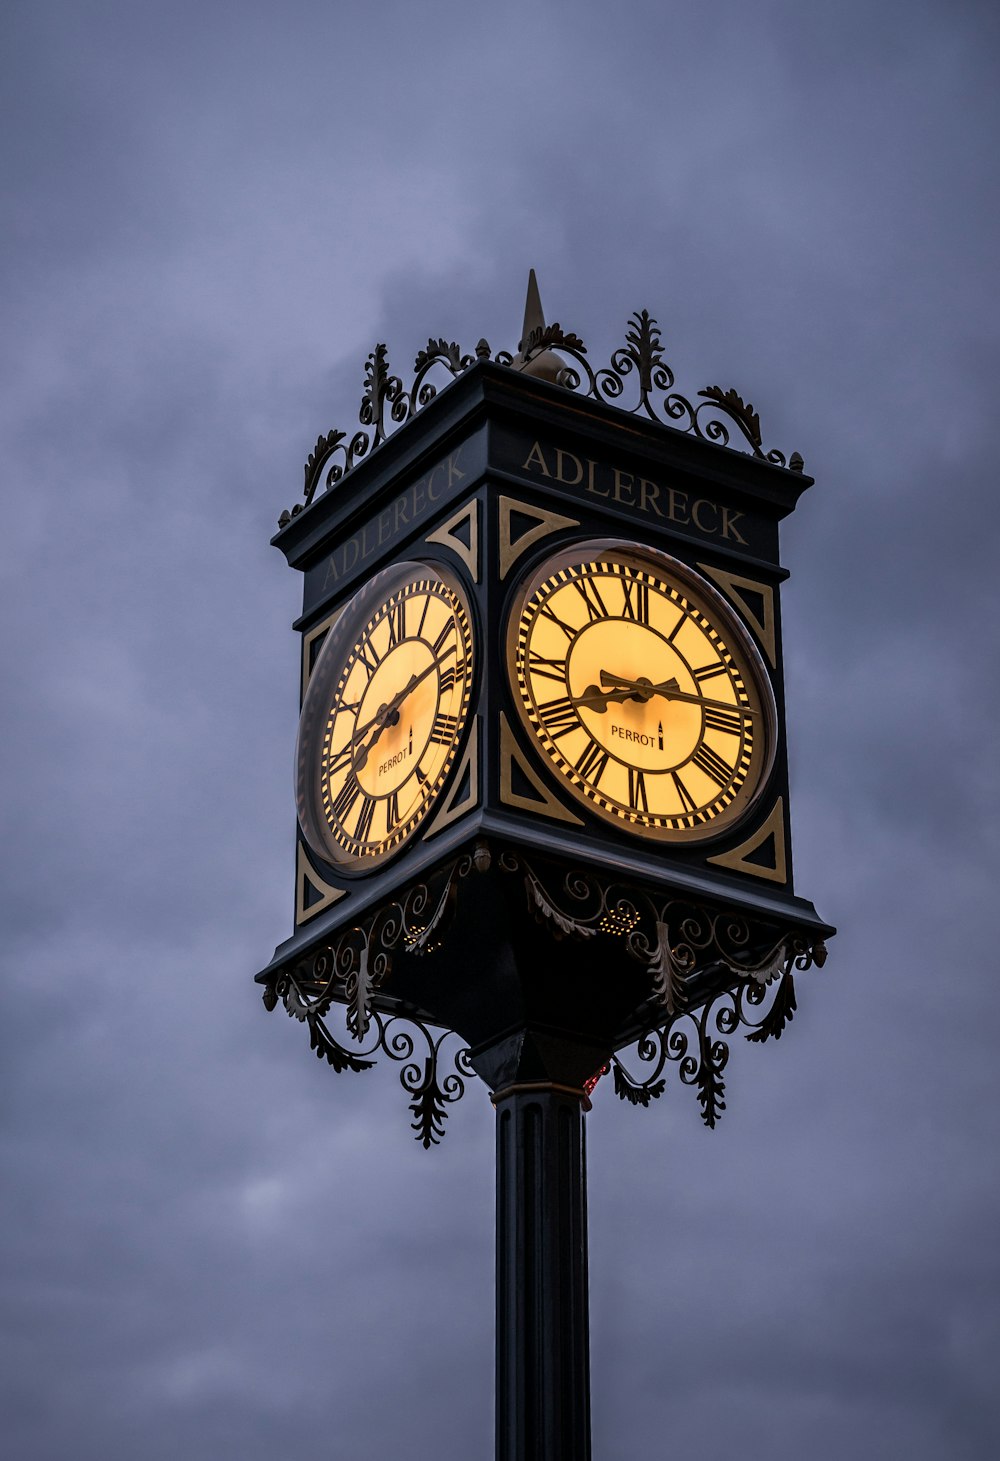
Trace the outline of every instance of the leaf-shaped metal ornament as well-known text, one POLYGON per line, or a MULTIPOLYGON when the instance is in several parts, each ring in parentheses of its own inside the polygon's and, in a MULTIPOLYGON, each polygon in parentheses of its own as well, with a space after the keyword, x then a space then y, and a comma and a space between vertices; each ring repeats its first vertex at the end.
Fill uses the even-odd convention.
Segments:
POLYGON ((371 1022, 371 1003, 373 984, 369 957, 365 953, 356 963, 354 968, 346 980, 345 989, 347 998, 346 1017, 348 1028, 352 1036, 359 1042, 364 1040, 371 1022))
POLYGON ((612 1062, 614 1091, 619 1098, 634 1106, 649 1107, 651 1101, 660 1097, 664 1093, 666 1082, 663 1078, 647 1083, 634 1082, 616 1057, 612 1062))
POLYGON ((334 428, 325 435, 320 435, 304 466, 305 487, 304 492, 304 500, 306 507, 310 504, 315 493, 323 467, 330 456, 345 439, 346 434, 334 428))
POLYGON ((586 346, 580 337, 573 332, 565 332, 557 322, 551 325, 537 327, 530 332, 522 347, 524 356, 528 357, 549 349, 564 349, 580 354, 586 354, 586 346))
POLYGON ((569 936, 584 938, 594 937, 597 931, 596 927, 590 926, 560 911, 553 903, 534 874, 526 867, 525 872, 525 882, 530 900, 541 916, 552 924, 556 937, 569 936))
POLYGON ((784 976, 778 987, 773 1003, 759 1026, 745 1037, 748 1042, 762 1043, 771 1038, 778 1039, 793 1018, 797 1007, 793 976, 789 973, 784 976))
POLYGON ((751 403, 745 402, 735 390, 731 388, 725 392, 720 386, 711 386, 700 391, 699 396, 714 402, 719 408, 741 425, 749 441, 758 449, 762 449, 762 443, 759 417, 751 403))
POLYGON ((752 965, 731 960, 723 952, 723 962, 730 971, 744 977, 748 977, 761 986, 765 986, 783 974, 790 965, 791 960, 785 940, 781 940, 758 964, 752 965))
POLYGON ((425 1063, 423 1082, 413 1091, 409 1107, 414 1116, 411 1126, 425 1150, 439 1142, 443 1134, 445 1117, 445 1101, 437 1081, 437 1060, 431 1056, 425 1063))
POLYGON ((700 1060, 696 1081, 697 1096, 702 1110, 702 1118, 706 1126, 713 1130, 725 1107, 724 1093, 725 1087, 722 1072, 728 1058, 728 1048, 722 1041, 713 1041, 703 1038, 701 1043, 700 1060))
POLYGON ((682 973, 671 951, 669 929, 666 923, 656 921, 656 946, 649 965, 653 978, 653 995, 666 1009, 672 1016, 680 1009, 683 999, 682 973))
POLYGON ((439 363, 447 365, 456 374, 463 369, 464 363, 461 348, 456 342, 449 342, 442 338, 436 339, 430 338, 426 348, 418 352, 415 358, 414 371, 418 373, 432 364, 439 363))
POLYGON ((311 1019, 309 1023, 310 1033, 310 1045, 319 1059, 325 1059, 337 1074, 348 1070, 355 1073, 374 1068, 376 1061, 358 1056, 341 1045, 336 1041, 322 1022, 318 1019, 311 1019))

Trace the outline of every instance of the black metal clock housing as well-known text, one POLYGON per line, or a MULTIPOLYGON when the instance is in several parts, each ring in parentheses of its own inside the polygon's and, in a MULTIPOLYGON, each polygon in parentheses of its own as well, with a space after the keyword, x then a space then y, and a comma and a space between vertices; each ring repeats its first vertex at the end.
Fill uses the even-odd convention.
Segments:
MULTIPOLYGON (((569 1010, 563 980, 572 969, 578 998, 569 1018, 596 1058, 648 1023, 653 934, 608 911, 594 924, 599 943, 545 943, 546 981, 525 981, 525 969, 540 958, 538 919, 554 933, 574 916, 508 874, 516 864, 548 890, 577 875, 635 892, 636 899, 721 909, 760 933, 746 936, 759 955, 779 934, 807 950, 832 931, 794 890, 783 689, 778 530, 810 483, 797 457, 763 452, 756 415, 733 393, 711 388, 696 405, 671 390, 654 321, 638 314, 629 337, 632 365, 595 374, 578 339, 554 327, 537 331, 518 360, 430 341, 408 397, 380 347, 371 355, 362 418, 371 428, 372 447, 337 431, 321 438, 306 465, 306 502, 283 518, 274 542, 302 577, 302 694, 295 930, 258 978, 266 984, 332 946, 344 929, 363 928, 422 887, 429 907, 400 934, 391 979, 373 981, 365 997, 388 1010, 407 1009, 462 1032, 474 1050, 495 1049, 503 1029, 560 1027, 569 1010), (446 900, 458 933, 437 945, 420 931, 436 913, 434 879, 475 854, 482 873, 446 900), (606 936, 649 951, 645 970, 623 958, 621 977, 609 982, 606 936), (418 624, 417 600, 436 603, 434 632, 418 624), (621 409, 628 373, 638 381, 638 406, 621 409), (433 642, 447 620, 451 672, 433 642), (451 382, 437 394, 426 381, 435 367, 451 382), (653 406, 656 385, 667 393, 659 421, 653 406), (411 765, 404 798, 393 777, 411 765)), ((724 956, 670 976, 688 1001, 733 983, 733 967, 724 956)))

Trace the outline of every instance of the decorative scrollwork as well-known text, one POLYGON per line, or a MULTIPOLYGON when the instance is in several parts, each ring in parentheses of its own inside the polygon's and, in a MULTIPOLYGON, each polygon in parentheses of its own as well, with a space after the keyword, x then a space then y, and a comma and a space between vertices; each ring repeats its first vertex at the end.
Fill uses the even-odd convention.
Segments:
POLYGON ((374 996, 391 974, 393 952, 400 948, 419 955, 432 949, 454 907, 458 882, 472 871, 487 868, 490 862, 479 845, 446 865, 426 882, 413 884, 396 899, 380 907, 365 923, 342 930, 331 944, 311 954, 308 959, 281 970, 263 990, 264 1007, 273 1012, 280 1000, 289 1015, 308 1026, 311 1049, 337 1072, 370 1070, 378 1050, 402 1064, 400 1080, 409 1097, 417 1137, 426 1148, 440 1140, 448 1106, 460 1099, 471 1071, 464 1050, 451 1055, 454 1070, 442 1075, 441 1046, 450 1034, 447 1030, 435 1038, 423 1023, 397 1015, 386 1015, 374 1006, 374 996), (336 1005, 350 1039, 364 1048, 359 1052, 350 1049, 333 1031, 330 1014, 336 1005), (423 1062, 416 1058, 415 1030, 425 1038, 427 1052, 423 1062))
POLYGON ((792 969, 803 970, 824 964, 828 953, 822 940, 811 943, 799 933, 746 918, 736 912, 673 898, 663 900, 635 888, 622 888, 592 873, 574 871, 561 875, 554 893, 535 869, 516 853, 506 852, 499 858, 502 869, 522 876, 529 905, 560 937, 590 938, 600 933, 620 938, 628 954, 649 971, 651 992, 647 1008, 651 1024, 658 1008, 669 1018, 643 1034, 633 1049, 635 1057, 650 1068, 643 1078, 629 1072, 618 1054, 612 1057, 613 1084, 619 1098, 645 1107, 663 1094, 666 1084, 663 1072, 668 1062, 676 1065, 682 1084, 695 1086, 705 1124, 714 1127, 725 1108, 724 1072, 729 1056, 728 1038, 742 1026, 749 1028, 748 1040, 757 1043, 781 1036, 797 1009, 792 969), (699 980, 708 970, 722 967, 735 981, 732 988, 707 1001, 698 999, 699 980))
MULTIPOLYGON (((645 1075, 634 1074, 626 1068, 620 1051, 612 1057, 614 1088, 619 1098, 644 1107, 663 1094, 666 1082, 662 1074, 668 1062, 676 1065, 682 1084, 695 1085, 704 1123, 714 1129, 725 1108, 725 1084, 723 1075, 729 1056, 728 1039, 744 1025, 749 1030, 744 1039, 757 1043, 779 1038, 793 1017, 796 1005, 793 975, 786 971, 772 994, 751 976, 697 1010, 685 1010, 661 1026, 643 1035, 631 1050, 634 1057, 649 1068, 645 1075)), ((797 966, 799 957, 820 964, 819 945, 793 958, 797 966)))
MULTIPOLYGON (((632 1070, 619 1050, 609 1061, 616 1095, 633 1105, 647 1107, 665 1092, 667 1065, 676 1067, 681 1084, 694 1087, 705 1124, 714 1128, 725 1109, 725 1078, 730 1038, 744 1026, 750 1043, 779 1039, 795 1016, 796 995, 792 971, 824 966, 825 944, 725 908, 663 896, 577 869, 540 870, 511 848, 493 848, 481 841, 355 925, 341 931, 330 944, 278 972, 262 993, 268 1011, 282 1003, 290 1016, 309 1027, 310 1048, 337 1072, 370 1070, 379 1051, 398 1064, 417 1139, 427 1148, 441 1139, 449 1106, 461 1098, 472 1072, 467 1051, 444 1043, 454 1038, 448 1030, 435 1034, 418 1019, 387 1011, 376 996, 391 978, 393 952, 426 953, 443 938, 463 877, 494 868, 520 878, 529 910, 554 938, 612 938, 649 975, 649 998, 636 1012, 636 1027, 644 1031, 631 1048, 632 1070), (718 989, 718 971, 725 971, 729 987, 706 998, 705 987, 718 989), (333 1030, 333 1009, 343 1023, 343 1038, 333 1030)), ((604 1066, 587 1084, 587 1097, 609 1066, 604 1066)))
POLYGON ((320 435, 305 464, 304 501, 281 513, 278 526, 283 527, 313 502, 322 481, 324 491, 330 490, 365 456, 437 396, 440 386, 429 377, 437 370, 446 386, 480 360, 522 368, 551 350, 567 358, 556 379, 560 386, 721 446, 738 445, 766 462, 801 474, 805 466, 800 453, 764 449, 758 412, 734 389, 711 385, 699 391, 697 403, 674 389, 675 375, 664 357, 660 326, 646 309, 634 312, 627 324, 625 344, 614 350, 608 365, 596 370, 590 363, 581 337, 557 324, 536 326, 522 342, 517 360, 507 350, 494 353, 486 339, 480 339, 472 353, 465 353, 457 343, 433 338, 415 356, 413 381, 408 391, 389 366, 387 345, 379 342, 367 358, 359 420, 362 429, 350 437, 338 429, 320 435))
MULTIPOLYGON (((423 1022, 399 1015, 388 1016, 375 1009, 370 1012, 364 1028, 365 1048, 357 1054, 332 1030, 330 1005, 306 992, 291 973, 283 973, 265 992, 265 1004, 272 1009, 281 1001, 290 1015, 308 1025, 311 1049, 337 1073, 366 1071, 374 1067, 379 1052, 400 1065, 400 1082, 408 1097, 415 1137, 425 1149, 440 1142, 449 1107, 462 1098, 472 1071, 466 1052, 449 1030, 434 1033, 423 1022), (418 1057, 418 1042, 422 1042, 424 1054, 418 1057)), ((347 1034, 354 1040, 360 1039, 349 1017, 349 1006, 340 1008, 347 1034)))

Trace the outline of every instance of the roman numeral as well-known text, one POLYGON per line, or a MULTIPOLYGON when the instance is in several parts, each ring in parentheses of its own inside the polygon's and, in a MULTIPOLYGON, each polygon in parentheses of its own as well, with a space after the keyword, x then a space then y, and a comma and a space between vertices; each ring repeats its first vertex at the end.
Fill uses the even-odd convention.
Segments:
POLYGON ((738 709, 726 709, 718 707, 706 707, 703 711, 703 722, 706 730, 717 730, 733 735, 740 735, 742 728, 742 712, 738 709))
POLYGON ((644 623, 648 621, 649 605, 649 592, 646 584, 637 579, 623 576, 622 581, 624 596, 623 612, 622 617, 627 620, 644 623))
POLYGON ((357 647, 356 651, 357 659, 364 665, 370 677, 378 667, 379 659, 367 637, 357 647))
POLYGON ((393 792, 388 795, 386 806, 386 822, 387 832, 393 830, 399 821, 398 792, 393 792))
POLYGON ((440 659, 447 653, 456 653, 457 643, 453 642, 446 652, 444 647, 447 640, 454 635, 454 624, 450 617, 441 630, 431 647, 435 657, 440 659))
POLYGON ((597 742, 592 742, 575 763, 576 769, 582 778, 595 785, 599 784, 609 760, 609 754, 597 742))
POLYGON ((629 792, 629 804, 634 810, 643 812, 648 814, 648 803, 646 791, 644 773, 629 766, 628 770, 629 792))
POLYGON ((353 838, 359 842, 369 841, 377 800, 364 794, 353 838))
POLYGON ((573 639, 576 635, 578 631, 564 621, 547 605, 539 611, 539 617, 547 619, 557 625, 568 639, 573 639))
POLYGON ((442 693, 446 693, 452 690, 455 686, 459 677, 464 676, 466 669, 466 665, 464 659, 454 666, 443 672, 440 677, 440 689, 442 693))
POLYGON ((540 677, 553 680, 561 684, 565 682, 566 670, 566 659, 545 658, 536 651, 529 651, 528 668, 529 672, 540 677))
POLYGON ((733 767, 714 751, 703 743, 699 746, 691 760, 720 787, 725 785, 732 779, 733 767))
POLYGON ((351 763, 354 754, 353 741, 349 740, 347 744, 326 767, 326 774, 328 778, 335 776, 340 770, 351 763))
POLYGON ((539 705, 538 709, 546 730, 552 738, 557 738, 580 726, 580 722, 575 705, 571 697, 567 696, 539 705))
POLYGON ((389 643, 388 647, 390 650, 406 637, 405 624, 405 599, 390 604, 386 617, 389 633, 389 643))
POLYGON ((727 665, 722 661, 715 661, 709 664, 691 670, 696 681, 700 683, 720 675, 727 673, 727 665))
POLYGON ((416 634, 417 639, 422 637, 423 629, 430 603, 430 595, 425 593, 423 601, 423 606, 416 634))
POLYGON ((332 803, 332 810, 337 820, 343 824, 348 813, 361 791, 360 786, 352 771, 347 776, 343 785, 332 803))
POLYGON ((697 804, 691 796, 685 784, 677 772, 670 772, 671 776, 681 801, 682 805, 687 812, 697 812, 697 804))
POLYGON ((436 717, 429 738, 431 742, 443 745, 450 745, 454 739, 458 729, 458 717, 439 711, 436 717))
POLYGON ((574 586, 581 595, 585 604, 590 622, 608 618, 608 612, 595 581, 588 577, 572 579, 574 586))

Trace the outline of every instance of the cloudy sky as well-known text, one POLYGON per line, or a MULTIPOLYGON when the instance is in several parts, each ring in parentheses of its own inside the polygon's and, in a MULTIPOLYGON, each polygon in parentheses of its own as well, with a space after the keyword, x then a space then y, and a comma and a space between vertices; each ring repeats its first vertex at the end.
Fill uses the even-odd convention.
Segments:
POLYGON ((681 389, 733 384, 760 409, 766 443, 801 451, 817 482, 784 532, 786 645, 797 885, 840 930, 825 970, 800 979, 800 1013, 781 1044, 733 1050, 727 1114, 715 1134, 702 1130, 692 1092, 675 1085, 646 1113, 600 1089, 589 1125, 595 1455, 978 1461, 1000 1449, 997 937, 997 258, 1000 12, 985 0, 716 3, 258 3, 6 0, 0 19, 3 196, 4 790, 2 1323, 5 1453, 19 1461, 287 1461, 487 1457, 492 1447, 492 1109, 479 1086, 453 1111, 444 1146, 426 1154, 414 1143, 395 1068, 339 1078, 309 1055, 300 1026, 264 1011, 251 977, 290 930, 298 580, 267 542, 318 431, 354 422, 365 353, 382 338, 402 367, 429 335, 515 346, 528 266, 537 268, 546 309, 605 359, 638 306, 658 316, 681 389))

